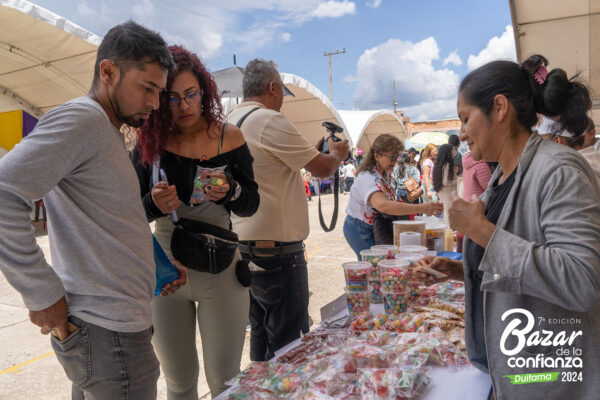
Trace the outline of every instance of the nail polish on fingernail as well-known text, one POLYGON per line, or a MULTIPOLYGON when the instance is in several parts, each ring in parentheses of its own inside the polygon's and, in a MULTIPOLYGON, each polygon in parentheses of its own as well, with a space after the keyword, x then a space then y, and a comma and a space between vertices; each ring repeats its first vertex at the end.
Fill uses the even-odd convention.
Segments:
POLYGON ((210 186, 205 187, 208 189, 206 190, 212 190, 212 187, 210 186))

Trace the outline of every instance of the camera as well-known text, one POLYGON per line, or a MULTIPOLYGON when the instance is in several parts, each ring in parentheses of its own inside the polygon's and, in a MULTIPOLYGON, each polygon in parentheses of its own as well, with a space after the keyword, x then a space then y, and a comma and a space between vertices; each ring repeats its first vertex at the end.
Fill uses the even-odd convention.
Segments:
POLYGON ((336 124, 331 122, 326 121, 321 124, 323 125, 329 133, 329 137, 325 138, 323 142, 319 148, 319 151, 324 154, 329 154, 329 145, 328 141, 331 137, 335 143, 343 140, 338 137, 334 134, 343 132, 343 128, 336 124))

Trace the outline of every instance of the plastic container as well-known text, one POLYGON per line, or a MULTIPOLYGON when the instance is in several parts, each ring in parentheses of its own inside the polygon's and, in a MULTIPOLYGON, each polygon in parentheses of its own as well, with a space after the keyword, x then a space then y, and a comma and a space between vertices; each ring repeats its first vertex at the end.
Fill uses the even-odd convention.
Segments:
POLYGON ((372 304, 381 304, 382 302, 381 282, 382 281, 378 280, 373 279, 375 280, 369 280, 368 284, 369 288, 370 296, 370 300, 372 304))
POLYGON ((411 302, 411 291, 397 292, 389 292, 383 291, 382 294, 385 313, 389 316, 395 316, 408 311, 408 307, 410 306, 411 302))
POLYGON ((409 267, 409 262, 405 260, 396 259, 394 260, 387 260, 380 262, 381 278, 381 290, 384 291, 393 292, 397 293, 418 288, 420 283, 417 279, 416 273, 409 267))
POLYGON ((362 261, 370 263, 371 267, 369 273, 369 277, 376 279, 380 278, 379 270, 377 266, 379 262, 387 258, 387 254, 388 254, 387 250, 379 250, 367 249, 360 252, 361 257, 362 261))
POLYGON ((417 253, 399 253, 401 254, 396 254, 395 259, 403 260, 409 262, 409 267, 411 266, 417 261, 423 258, 424 256, 423 254, 417 253))
POLYGON ((351 291, 346 288, 346 294, 347 304, 349 315, 353 317, 370 310, 370 293, 368 290, 360 291, 351 291))
POLYGON ((425 251, 428 251, 428 247, 422 246, 411 245, 409 246, 403 246, 399 247, 399 253, 415 253, 424 254, 425 251))
POLYGON ((386 259, 394 259, 394 256, 399 253, 399 250, 397 246, 391 245, 376 245, 371 247, 371 250, 376 251, 385 251, 387 255, 386 259))
POLYGON ((365 262, 347 262, 342 264, 344 271, 346 282, 346 286, 347 290, 352 291, 368 291, 368 276, 372 268, 372 264, 365 262))
POLYGON ((393 221, 393 244, 399 247, 400 243, 400 234, 403 232, 416 232, 420 233, 421 237, 421 245, 425 245, 426 231, 426 221, 418 221, 400 220, 398 221, 393 221))

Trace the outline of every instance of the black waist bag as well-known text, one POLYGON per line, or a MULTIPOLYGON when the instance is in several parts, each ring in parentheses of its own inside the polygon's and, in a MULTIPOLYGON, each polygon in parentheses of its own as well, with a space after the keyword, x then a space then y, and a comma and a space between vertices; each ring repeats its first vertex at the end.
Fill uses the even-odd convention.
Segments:
POLYGON ((238 246, 238 236, 234 232, 209 224, 189 219, 182 218, 176 224, 171 239, 171 250, 173 257, 187 267, 199 271, 217 274, 223 271, 231 264, 238 246))

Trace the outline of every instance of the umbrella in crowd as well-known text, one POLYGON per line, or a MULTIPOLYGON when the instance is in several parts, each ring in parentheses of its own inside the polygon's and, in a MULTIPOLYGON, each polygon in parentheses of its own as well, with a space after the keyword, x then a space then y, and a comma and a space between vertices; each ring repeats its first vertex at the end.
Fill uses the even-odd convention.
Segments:
POLYGON ((443 132, 431 131, 427 131, 425 132, 421 132, 407 139, 407 142, 416 146, 407 146, 410 147, 418 147, 415 145, 421 145, 423 146, 429 143, 432 143, 439 146, 448 143, 448 134, 443 132))

